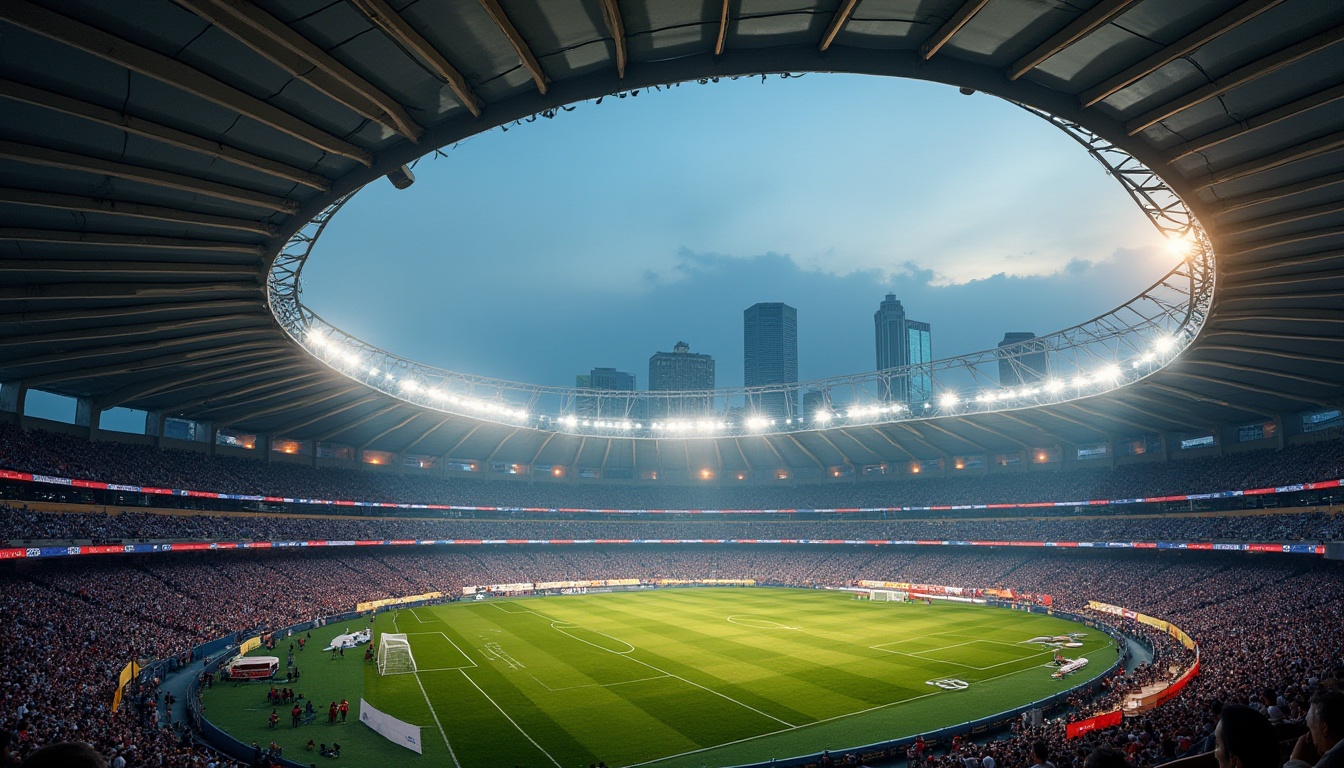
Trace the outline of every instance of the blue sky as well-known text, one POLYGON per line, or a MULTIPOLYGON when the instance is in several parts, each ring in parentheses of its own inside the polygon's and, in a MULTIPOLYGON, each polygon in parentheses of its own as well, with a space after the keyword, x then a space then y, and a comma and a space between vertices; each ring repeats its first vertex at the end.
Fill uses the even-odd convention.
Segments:
MULTIPOLYGON (((488 132, 417 163, 415 185, 401 192, 382 179, 360 192, 329 225, 305 271, 305 301, 329 321, 389 351, 450 369, 526 382, 568 386, 594 366, 608 366, 631 372, 646 387, 648 357, 681 341, 716 358, 719 387, 742 382, 742 310, 759 301, 784 301, 799 309, 799 372, 803 380, 869 371, 875 367, 872 316, 886 292, 895 292, 911 317, 932 323, 934 356, 944 357, 991 347, 1009 330, 1045 333, 1087 320, 1133 297, 1173 265, 1160 237, 1114 181, 1076 143, 1040 119, 996 98, 927 82, 813 73, 801 78, 725 81, 584 103, 554 118, 488 132)), ((53 408, 38 394, 29 410, 38 415, 53 408)))
POLYGON ((865 372, 875 368, 872 315, 888 290, 896 294, 912 317, 933 323, 934 355, 942 357, 991 347, 1010 329, 1047 333, 1091 318, 1137 294, 1173 264, 1159 236, 1115 182, 1070 139, 1040 119, 992 96, 962 96, 955 88, 913 81, 815 74, 796 79, 722 81, 578 105, 574 112, 478 136, 416 165, 417 184, 403 192, 380 180, 366 188, 333 220, 305 270, 305 301, 329 321, 395 353, 454 370, 544 384, 568 385, 595 365, 633 372, 644 387, 649 356, 682 340, 716 358, 719 387, 742 381, 742 310, 758 301, 784 301, 798 308, 801 379, 865 372))

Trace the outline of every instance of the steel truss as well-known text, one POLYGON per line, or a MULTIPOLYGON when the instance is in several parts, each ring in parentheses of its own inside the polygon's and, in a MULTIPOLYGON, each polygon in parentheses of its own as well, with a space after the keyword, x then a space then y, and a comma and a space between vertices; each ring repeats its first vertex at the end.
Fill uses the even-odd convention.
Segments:
POLYGON ((310 354, 346 376, 387 395, 439 412, 516 426, 607 437, 655 438, 767 434, 926 419, 1036 407, 1098 394, 1146 378, 1179 355, 1201 331, 1213 301, 1216 259, 1206 233, 1184 202, 1160 177, 1130 154, 1073 121, 1019 104, 1072 137, 1114 177, 1162 235, 1188 243, 1188 257, 1132 300, 1087 322, 1018 344, 905 367, 784 385, 680 392, 623 392, 535 385, 445 370, 400 357, 355 337, 330 324, 302 303, 302 270, 325 226, 355 192, 336 200, 296 233, 277 257, 268 275, 268 300, 279 325, 310 354), (903 401, 896 397, 913 381, 932 381, 934 390, 926 399, 903 401), (775 406, 775 413, 762 412, 764 405, 775 406))

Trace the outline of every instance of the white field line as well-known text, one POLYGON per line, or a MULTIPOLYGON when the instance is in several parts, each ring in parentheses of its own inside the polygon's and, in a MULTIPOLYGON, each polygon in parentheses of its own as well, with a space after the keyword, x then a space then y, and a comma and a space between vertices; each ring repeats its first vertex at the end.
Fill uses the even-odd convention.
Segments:
POLYGON ((557 622, 552 621, 551 626, 552 628, 571 638, 584 643, 601 650, 620 655, 625 655, 636 651, 635 647, 627 642, 601 632, 583 627, 569 622, 565 622, 569 628, 579 628, 602 636, 627 646, 628 650, 624 651, 618 651, 603 647, 597 644, 573 635, 566 631, 566 628, 557 626, 557 622))
MULTIPOLYGON (((857 716, 947 692, 939 690, 853 712, 840 715, 787 729, 782 729, 724 743, 628 765, 623 768, 636 768, 724 747, 760 739, 798 729, 803 729, 834 721, 857 716)), ((1043 667, 1052 666, 1048 664, 1005 673, 979 681, 975 685, 989 682, 1043 667)), ((1088 654, 1081 654, 1086 657, 1105 648, 1098 648, 1088 654)))
MULTIPOLYGON (((532 679, 551 692, 557 692, 588 688, 606 688, 635 683, 664 679, 670 679, 669 675, 661 675, 650 677, 605 684, 594 683, 556 688, 552 688, 544 682, 538 678, 529 674, 532 679)), ((259 710, 265 708, 260 706, 259 710)))
POLYGON ((987 641, 974 640, 965 643, 961 643, 940 648, 916 652, 905 652, 888 649, 883 645, 895 645, 899 643, 890 643, 877 646, 870 646, 871 649, 886 653, 910 657, 933 663, 953 665, 967 669, 979 671, 985 671, 1006 665, 1018 663, 1047 655, 1048 651, 1039 652, 995 664, 981 667, 948 660, 927 657, 926 654, 948 649, 972 644, 976 642, 993 642, 987 641))
MULTIPOLYGON (((592 643, 587 643, 599 649, 622 657, 653 670, 661 674, 681 681, 687 684, 701 689, 714 695, 724 699, 779 723, 789 728, 795 728, 797 726, 735 699, 725 694, 657 667, 653 665, 635 658, 630 654, 637 649, 631 644, 625 643, 631 647, 632 651, 624 653, 620 653, 609 649, 603 648, 592 643)), ((550 617, 530 610, 526 612, 535 613, 535 614, 554 623, 557 621, 554 617, 550 617)), ((514 611, 504 611, 507 613, 519 613, 514 611)), ((581 626, 573 623, 573 626, 579 627, 581 626)), ((580 628, 588 629, 585 626, 580 628)), ((611 637, 614 640, 618 638, 611 637)))
POLYGON ((482 695, 486 697, 507 720, 552 763, 559 768, 563 768, 560 763, 543 748, 527 732, 523 730, 513 718, 469 676, 465 670, 460 670, 463 675, 482 695))
MULTIPOLYGON (((428 707, 454 764, 457 768, 461 768, 461 764, 458 760, 453 750, 435 709, 431 703, 423 684, 420 680, 418 671, 413 671, 412 673, 428 707)), ((397 617, 394 613, 394 629, 400 630, 397 624, 397 617)))
POLYGON ((449 667, 432 670, 423 670, 426 671, 440 671, 443 669, 457 669, 475 667, 479 666, 445 633, 441 631, 428 631, 424 632, 405 633, 409 635, 431 635, 436 634, 441 636, 455 648, 470 665, 470 667, 449 667))
POLYGON ((435 619, 427 621, 420 617, 416 612, 417 608, 412 608, 408 610, 412 615, 419 622, 423 624, 430 623, 440 623, 440 619, 435 619))

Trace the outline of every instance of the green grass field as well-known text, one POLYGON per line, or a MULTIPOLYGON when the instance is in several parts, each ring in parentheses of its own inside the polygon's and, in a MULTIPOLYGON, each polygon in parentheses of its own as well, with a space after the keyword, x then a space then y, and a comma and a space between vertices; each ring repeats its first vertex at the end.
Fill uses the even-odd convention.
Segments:
POLYGON ((467 602, 381 614, 375 630, 407 633, 419 672, 381 677, 359 649, 334 662, 318 650, 345 627, 329 626, 313 633, 315 648, 301 655, 301 690, 320 705, 345 697, 353 704, 348 723, 331 726, 324 721, 291 730, 284 710, 278 730, 267 730, 264 685, 218 685, 206 694, 207 717, 245 742, 278 740, 287 756, 305 762, 327 762, 301 751, 306 740, 342 743, 342 765, 509 766, 578 768, 602 760, 609 766, 723 766, 872 743, 988 716, 1071 687, 1103 672, 1117 657, 1108 635, 1049 616, 959 604, 904 604, 857 601, 846 593, 807 590, 714 588, 467 602), (387 713, 422 727, 423 756, 418 757, 356 722, 360 696, 387 713), (1062 634, 1082 630, 1084 646, 1068 652, 1089 657, 1090 666, 1063 682, 1050 678, 1051 651, 1020 642, 1036 636, 1062 634), (965 690, 946 690, 930 683, 948 678, 966 682, 965 690))

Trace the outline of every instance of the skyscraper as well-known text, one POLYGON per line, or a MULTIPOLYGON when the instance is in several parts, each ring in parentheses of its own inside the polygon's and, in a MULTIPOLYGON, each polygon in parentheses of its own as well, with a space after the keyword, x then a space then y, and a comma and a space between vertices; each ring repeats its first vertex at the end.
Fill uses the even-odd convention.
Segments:
POLYGON ((927 323, 908 319, 901 302, 889 293, 874 315, 877 371, 882 371, 909 366, 917 366, 904 375, 892 379, 890 397, 895 400, 915 403, 926 402, 932 398, 931 345, 931 326, 927 323))
MULTIPOLYGON (((662 391, 712 390, 715 385, 715 364, 713 358, 707 354, 691 353, 687 343, 680 341, 675 344, 672 352, 657 352, 649 359, 649 391, 662 391)), ((649 417, 688 417, 703 416, 713 409, 712 396, 708 394, 673 398, 649 398, 649 417)))
MULTIPOLYGON (((750 387, 798 382, 797 322, 796 309, 781 302, 757 303, 744 311, 744 386, 750 387)), ((748 410, 764 415, 782 418, 794 415, 798 407, 791 392, 771 392, 749 397, 748 410)))
MULTIPOLYGON (((1027 345, 998 353, 999 384, 1004 387, 1009 387, 1041 381, 1048 373, 1046 352, 1038 344, 1027 345)), ((1033 332, 1007 332, 997 346, 1001 349, 1018 345, 1036 338, 1033 332)))
MULTIPOLYGON (((593 417, 614 418, 628 418, 639 415, 631 412, 631 406, 635 401, 634 397, 590 395, 578 395, 575 399, 575 410, 577 415, 593 417)), ((576 388, 634 393, 635 387, 635 375, 611 368, 598 367, 591 370, 589 375, 576 375, 576 388)))

